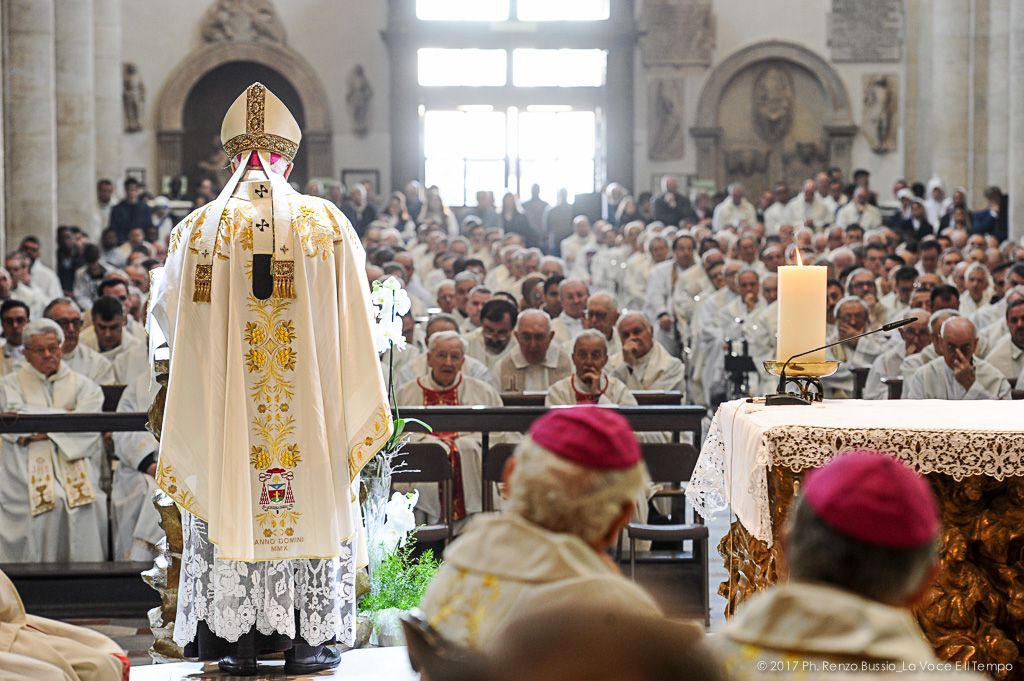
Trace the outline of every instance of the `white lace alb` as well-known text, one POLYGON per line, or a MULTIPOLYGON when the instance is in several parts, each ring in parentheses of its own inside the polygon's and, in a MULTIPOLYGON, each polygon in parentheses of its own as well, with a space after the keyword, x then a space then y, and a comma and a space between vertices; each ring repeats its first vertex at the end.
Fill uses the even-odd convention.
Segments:
POLYGON ((218 548, 208 540, 207 525, 203 520, 182 510, 183 551, 174 634, 174 641, 183 646, 195 639, 198 621, 203 620, 216 636, 234 643, 254 626, 262 635, 280 634, 293 638, 298 634, 311 645, 319 645, 332 638, 350 645, 354 641, 355 617, 355 561, 352 542, 342 542, 339 558, 314 560, 303 559, 280 561, 247 562, 218 560, 218 548), (295 611, 299 612, 297 632, 295 611))

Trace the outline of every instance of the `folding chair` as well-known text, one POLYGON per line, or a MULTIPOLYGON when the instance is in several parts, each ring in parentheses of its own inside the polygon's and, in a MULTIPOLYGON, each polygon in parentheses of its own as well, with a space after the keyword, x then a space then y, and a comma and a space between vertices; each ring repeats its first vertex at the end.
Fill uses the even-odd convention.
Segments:
POLYGON ((483 487, 482 500, 483 512, 491 512, 495 510, 494 497, 494 485, 502 481, 502 475, 507 461, 512 455, 517 445, 509 443, 500 444, 492 445, 484 455, 482 466, 482 481, 483 487))
MULTIPOLYGON (((678 522, 666 525, 631 523, 626 527, 626 535, 629 540, 630 574, 634 581, 637 558, 636 540, 681 542, 689 539, 692 543, 692 551, 650 552, 643 562, 671 562, 697 566, 700 577, 699 583, 706 627, 710 625, 709 578, 709 532, 700 515, 694 510, 692 523, 678 522)), ((699 455, 693 445, 681 443, 647 443, 642 445, 642 452, 652 482, 674 484, 678 486, 658 493, 658 496, 671 496, 679 501, 681 520, 685 521, 685 508, 684 483, 689 483, 699 455)))
POLYGON ((452 513, 452 466, 448 451, 444 446, 438 443, 417 443, 406 445, 392 461, 392 483, 438 483, 442 504, 442 523, 421 525, 416 528, 416 541, 420 543, 444 542, 445 547, 451 541, 453 528, 452 513))

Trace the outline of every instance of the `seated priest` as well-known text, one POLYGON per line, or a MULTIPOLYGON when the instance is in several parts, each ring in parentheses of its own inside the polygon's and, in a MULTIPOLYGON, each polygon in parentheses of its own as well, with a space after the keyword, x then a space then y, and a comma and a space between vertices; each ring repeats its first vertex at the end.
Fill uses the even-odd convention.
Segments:
POLYGON ((902 327, 898 330, 901 339, 879 355, 872 364, 864 389, 864 399, 887 399, 888 393, 887 386, 882 382, 881 378, 902 378, 904 393, 915 370, 920 367, 921 363, 909 364, 907 359, 921 352, 924 364, 937 356, 933 347, 929 321, 930 316, 926 310, 919 308, 913 308, 899 314, 901 319, 915 319, 913 323, 902 327))
POLYGON ((117 384, 112 364, 96 350, 79 342, 80 332, 83 325, 83 318, 77 304, 71 298, 59 297, 51 301, 44 310, 44 316, 58 324, 64 333, 64 341, 62 345, 62 362, 74 371, 85 376, 100 386, 117 384))
MULTIPOLYGON (((404 360, 399 359, 406 351, 396 353, 395 380, 395 386, 401 386, 427 373, 427 359, 426 346, 433 334, 443 331, 458 332, 458 321, 454 316, 444 313, 439 313, 430 317, 426 324, 423 350, 404 360)), ((468 355, 464 359, 463 372, 464 374, 489 384, 493 383, 492 374, 482 362, 468 355)))
POLYGON ((586 304, 589 297, 589 289, 586 283, 579 279, 563 279, 558 286, 558 296, 561 312, 553 321, 553 329, 555 333, 555 339, 564 347, 569 347, 577 335, 584 330, 583 322, 585 315, 586 304))
POLYGON ((503 392, 547 391, 552 384, 571 375, 572 365, 568 355, 555 341, 550 319, 546 313, 535 309, 528 309, 519 314, 514 332, 516 344, 495 367, 495 377, 503 392))
POLYGON ((138 375, 149 371, 148 349, 147 343, 126 332, 126 321, 128 317, 121 301, 111 296, 103 296, 95 301, 91 312, 97 345, 102 356, 112 363, 116 385, 126 385, 132 382, 138 375))
POLYGON ((20 300, 8 299, 0 307, 0 324, 3 330, 3 357, 0 363, 0 375, 11 373, 21 367, 24 363, 24 340, 23 331, 30 319, 30 310, 28 305, 20 300))
POLYGON ((969 672, 925 671, 941 664, 919 627, 911 609, 927 598, 937 566, 941 527, 938 505, 928 483, 896 459, 879 453, 857 452, 838 456, 822 468, 809 470, 794 508, 784 550, 789 568, 789 582, 774 585, 744 602, 723 632, 710 643, 721 653, 727 670, 736 681, 763 679, 829 678, 828 665, 850 664, 868 678, 888 677, 887 666, 895 664, 896 671, 917 668, 916 678, 984 678, 969 672))
POLYGON ((5 573, 0 570, 0 678, 4 681, 107 681, 128 680, 129 660, 124 651, 111 639, 93 630, 33 615, 26 613, 17 589, 5 573))
POLYGON ((685 395, 685 367, 679 359, 672 357, 662 345, 654 342, 654 327, 643 312, 628 312, 621 317, 617 326, 618 334, 622 341, 622 350, 610 358, 609 364, 614 366, 611 375, 621 381, 629 390, 663 391, 679 391, 685 395))
MULTIPOLYGON (((113 473, 110 510, 114 560, 131 561, 151 561, 157 554, 156 545, 165 534, 159 525, 159 515, 151 500, 157 487, 155 479, 159 443, 148 430, 113 432, 114 452, 119 462, 113 473)), ((116 410, 123 413, 148 412, 160 387, 149 371, 138 375, 123 391, 116 410)))
MULTIPOLYGON (((733 343, 734 352, 741 352, 743 342, 747 341, 749 353, 750 342, 763 336, 762 332, 752 329, 753 321, 767 305, 760 295, 760 275, 754 268, 742 267, 735 276, 736 296, 720 307, 711 307, 709 311, 710 327, 701 331, 705 354, 701 382, 708 395, 711 404, 715 404, 727 398, 728 384, 724 355, 729 342, 733 343)), ((751 383, 752 392, 756 392, 756 383, 751 383)))
POLYGON ((600 293, 591 296, 588 300, 584 316, 583 326, 587 329, 595 329, 604 334, 608 345, 608 353, 611 357, 621 351, 621 342, 617 332, 616 324, 619 317, 619 310, 618 305, 614 297, 606 293, 600 293))
POLYGON ((510 351, 515 343, 512 332, 517 322, 518 310, 515 304, 498 296, 485 302, 480 313, 481 326, 465 335, 468 346, 467 354, 483 363, 493 375, 496 366, 510 351))
MULTIPOLYGON (((411 406, 465 405, 502 407, 501 397, 491 385, 462 373, 467 343, 456 331, 441 331, 430 335, 426 357, 428 372, 401 386, 397 393, 397 404, 411 406)), ((461 520, 468 515, 482 511, 482 444, 479 434, 466 435, 456 432, 436 432, 412 435, 415 442, 440 442, 448 449, 453 465, 453 503, 452 514, 455 520, 461 520)), ((417 509, 423 512, 431 523, 441 517, 441 507, 436 485, 431 486, 421 486, 417 509)))
POLYGON ((489 652, 501 642, 501 630, 521 612, 531 612, 541 604, 571 604, 581 600, 621 613, 658 614, 659 610, 652 598, 620 573, 608 551, 634 514, 634 501, 645 485, 639 445, 626 419, 613 412, 583 407, 550 411, 537 420, 505 468, 506 499, 501 513, 477 516, 445 553, 445 562, 427 590, 421 605, 431 624, 450 642, 489 652))
MULTIPOLYGON (((854 393, 854 375, 850 370, 856 368, 870 368, 876 358, 885 349, 877 334, 854 340, 850 340, 826 350, 827 359, 841 362, 839 369, 831 376, 823 379, 827 397, 838 398, 851 398, 854 393)), ((849 339, 868 330, 872 312, 864 300, 855 296, 845 296, 834 306, 834 315, 836 322, 836 336, 828 338, 828 342, 849 339)))
POLYGON ((607 342, 603 333, 594 329, 589 329, 580 333, 575 339, 571 358, 574 366, 574 371, 567 377, 551 385, 545 400, 545 406, 589 404, 636 405, 636 400, 625 384, 605 371, 608 361, 607 342))
POLYGON ((975 356, 978 341, 975 326, 969 319, 955 315, 943 322, 940 329, 940 348, 943 355, 922 366, 915 374, 906 393, 908 399, 966 399, 971 400, 1010 399, 1011 391, 1009 383, 1004 375, 987 361, 975 356))
POLYGON ((985 360, 991 364, 998 370, 1013 384, 1024 369, 1024 300, 1015 300, 1006 304, 1005 322, 1008 332, 989 351, 985 356, 985 360))
MULTIPOLYGON (((106 559, 107 527, 107 498, 100 486, 100 466, 105 464, 103 444, 99 433, 38 433, 4 434, 0 468, 4 484, 0 486, 0 562, 94 562, 106 559)), ((103 393, 99 386, 61 363, 62 330, 53 320, 41 319, 28 324, 24 331, 26 365, 0 379, 0 412, 27 414, 66 414, 70 412, 94 413, 102 411, 103 393)))
MULTIPOLYGON (((97 287, 96 299, 106 296, 113 297, 120 301, 125 310, 125 330, 131 337, 144 342, 148 342, 148 335, 144 324, 135 319, 128 311, 130 307, 130 294, 128 281, 123 273, 110 272, 108 276, 97 287)), ((86 325, 81 334, 80 343, 96 350, 102 351, 96 335, 97 330, 93 324, 91 309, 86 325)))

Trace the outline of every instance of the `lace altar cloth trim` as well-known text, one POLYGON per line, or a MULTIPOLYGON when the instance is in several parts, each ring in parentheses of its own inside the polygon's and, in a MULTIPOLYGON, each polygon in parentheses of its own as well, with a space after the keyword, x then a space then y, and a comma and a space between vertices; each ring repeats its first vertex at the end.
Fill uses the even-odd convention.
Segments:
POLYGON ((206 522, 182 510, 183 550, 174 635, 175 642, 183 646, 195 639, 198 621, 204 620, 214 635, 234 643, 255 625, 258 631, 267 635, 276 633, 296 638, 295 611, 299 612, 299 633, 310 645, 318 645, 332 638, 351 645, 354 639, 355 619, 355 560, 352 542, 343 543, 341 557, 327 560, 297 560, 256 562, 224 561, 217 558, 218 547, 208 541, 206 522))
POLYGON ((721 430, 720 410, 714 417, 686 493, 697 512, 708 518, 731 507, 728 478, 733 478, 732 508, 743 525, 755 537, 772 546, 772 528, 767 487, 767 468, 774 465, 784 466, 794 471, 821 466, 837 452, 854 449, 870 449, 888 452, 922 474, 941 473, 959 480, 972 476, 984 475, 1000 480, 1010 476, 1024 476, 1024 438, 1019 431, 977 431, 944 429, 843 428, 806 426, 777 426, 769 428, 762 433, 749 470, 730 460, 721 430))

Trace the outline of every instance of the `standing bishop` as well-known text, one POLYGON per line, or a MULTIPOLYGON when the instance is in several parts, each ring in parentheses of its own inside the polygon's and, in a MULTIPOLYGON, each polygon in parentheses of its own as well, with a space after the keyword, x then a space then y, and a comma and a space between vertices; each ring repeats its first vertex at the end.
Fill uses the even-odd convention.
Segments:
POLYGON ((302 133, 286 106, 263 85, 255 82, 233 102, 223 121, 221 139, 232 166, 232 177, 216 200, 188 215, 171 233, 164 279, 155 288, 152 312, 170 346, 170 367, 156 481, 181 508, 184 546, 174 638, 193 658, 220 659, 221 670, 236 674, 256 674, 259 654, 284 651, 286 673, 310 673, 338 666, 340 656, 327 644, 353 640, 355 623, 355 574, 367 560, 358 501, 358 474, 392 434, 393 428, 371 333, 373 313, 365 277, 365 253, 349 220, 329 201, 296 193, 287 182, 302 133))

